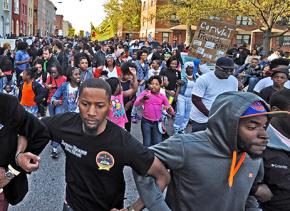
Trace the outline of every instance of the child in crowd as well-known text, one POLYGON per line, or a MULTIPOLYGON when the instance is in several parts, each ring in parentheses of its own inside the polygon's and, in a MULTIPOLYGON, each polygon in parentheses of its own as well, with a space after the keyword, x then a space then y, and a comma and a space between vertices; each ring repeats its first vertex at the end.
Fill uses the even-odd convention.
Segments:
MULTIPOLYGON (((134 83, 139 83, 135 81, 134 80, 134 76, 131 71, 132 70, 136 70, 136 65, 132 62, 130 61, 123 64, 122 63, 121 70, 121 75, 120 80, 123 91, 126 91, 134 87, 134 83)), ((125 125, 125 128, 129 133, 131 129, 131 115, 134 102, 136 98, 136 93, 131 96, 133 97, 124 97, 124 105, 128 121, 125 125)))
POLYGON ((183 134, 186 127, 188 123, 189 119, 190 112, 193 105, 192 106, 192 101, 191 97, 192 95, 192 91, 195 82, 193 74, 194 67, 194 63, 192 62, 186 62, 184 66, 185 70, 185 75, 186 75, 177 85, 177 89, 176 93, 177 103, 176 113, 174 125, 174 133, 177 134, 183 134))
POLYGON ((142 92, 137 98, 134 104, 136 106, 144 105, 143 116, 141 122, 141 128, 143 139, 143 145, 147 146, 151 146, 160 143, 162 140, 162 135, 160 131, 158 126, 161 122, 163 105, 167 107, 167 111, 172 115, 174 115, 174 111, 170 105, 165 95, 160 93, 160 89, 162 81, 160 76, 152 76, 149 80, 149 89, 142 92))
POLYGON ((111 101, 112 105, 111 110, 110 110, 108 115, 108 119, 119 126, 125 129, 125 125, 128 121, 124 104, 124 98, 132 97, 136 92, 138 88, 138 85, 136 73, 136 69, 133 68, 129 70, 131 72, 133 76, 133 80, 132 87, 129 89, 125 91, 122 90, 122 86, 120 81, 119 79, 114 77, 107 79, 107 81, 111 87, 112 92, 111 101))
POLYGON ((160 61, 158 60, 153 60, 151 65, 151 69, 149 69, 148 74, 148 78, 149 78, 154 75, 159 75, 160 71, 161 71, 160 66, 160 61))
MULTIPOLYGON (((53 65, 52 67, 51 65, 50 71, 49 71, 51 75, 49 75, 45 84, 45 86, 48 90, 48 96, 47 100, 49 112, 50 117, 51 116, 53 116, 57 114, 62 113, 62 108, 59 106, 55 106, 52 102, 51 100, 56 91, 62 84, 66 82, 66 80, 67 80, 65 76, 60 75, 61 70, 59 65, 53 65)), ((58 157, 57 150, 59 143, 55 141, 52 140, 51 144, 52 148, 51 156, 52 158, 56 158, 58 157)))
POLYGON ((34 80, 37 71, 38 70, 34 67, 24 70, 21 74, 21 78, 22 76, 23 82, 19 88, 19 97, 20 103, 25 109, 26 110, 36 116, 37 116, 38 108, 37 104, 42 102, 45 98, 46 92, 44 88, 37 82, 34 80))
POLYGON ((49 72, 52 74, 48 76, 45 86, 48 91, 48 98, 47 100, 49 112, 50 117, 62 112, 59 109, 59 107, 55 107, 51 102, 51 99, 54 94, 59 87, 64 83, 65 83, 67 79, 66 78, 65 76, 61 76, 60 73, 60 66, 58 65, 53 65, 53 67, 52 65, 49 72))
POLYGON ((88 58, 84 57, 80 57, 79 60, 78 67, 80 68, 81 72, 81 82, 90 78, 93 78, 94 76, 91 69, 89 67, 89 63, 88 58))
POLYGON ((56 91, 54 95, 52 96, 51 101, 54 106, 60 108, 61 112, 78 112, 77 102, 79 89, 80 81, 80 69, 79 69, 75 67, 71 67, 68 72, 68 82, 63 83, 56 91))
MULTIPOLYGON (((42 85, 45 88, 43 77, 43 70, 42 63, 43 63, 41 59, 37 59, 34 64, 34 68, 35 66, 37 69, 36 75, 35 77, 35 81, 42 85)), ((46 112, 47 100, 48 91, 46 88, 46 99, 38 105, 38 117, 44 117, 46 112)))

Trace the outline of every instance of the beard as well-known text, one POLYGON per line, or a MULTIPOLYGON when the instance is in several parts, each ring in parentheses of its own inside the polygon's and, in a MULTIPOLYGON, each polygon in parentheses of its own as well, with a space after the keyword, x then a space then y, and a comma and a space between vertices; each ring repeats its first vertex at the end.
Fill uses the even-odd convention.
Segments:
POLYGON ((98 131, 98 130, 100 123, 101 122, 97 121, 95 126, 94 127, 90 127, 85 123, 87 122, 83 121, 83 126, 82 124, 83 132, 87 135, 97 135, 98 131))
POLYGON ((259 153, 252 152, 254 151, 250 149, 252 149, 255 147, 251 147, 255 145, 253 144, 248 144, 244 141, 238 136, 238 150, 242 152, 246 152, 250 157, 251 159, 255 160, 263 158, 264 153, 266 151, 262 151, 264 152, 258 154, 259 153))
POLYGON ((251 159, 255 160, 262 159, 264 154, 264 152, 260 154, 256 154, 248 152, 247 153, 250 157, 251 159))

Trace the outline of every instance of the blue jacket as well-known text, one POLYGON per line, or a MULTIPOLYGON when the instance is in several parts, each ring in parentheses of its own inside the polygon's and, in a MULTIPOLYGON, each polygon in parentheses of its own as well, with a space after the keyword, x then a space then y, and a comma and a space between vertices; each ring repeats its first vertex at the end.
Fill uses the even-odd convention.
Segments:
POLYGON ((135 63, 137 67, 137 77, 138 81, 144 80, 148 80, 148 77, 149 65, 146 61, 144 64, 144 66, 143 68, 139 60, 138 59, 135 63))
POLYGON ((53 96, 52 95, 51 102, 52 102, 56 100, 60 100, 62 96, 62 104, 60 105, 62 112, 72 112, 76 111, 77 107, 77 104, 78 92, 76 98, 75 103, 71 104, 68 102, 69 96, 69 87, 70 83, 69 82, 65 82, 67 83, 64 83, 58 88, 53 96))
MULTIPOLYGON (((18 50, 16 53, 15 58, 15 63, 17 62, 26 60, 30 58, 29 54, 26 52, 22 50, 18 50)), ((25 64, 15 65, 16 72, 20 72, 20 73, 31 66, 29 65, 31 64, 27 63, 25 64)))

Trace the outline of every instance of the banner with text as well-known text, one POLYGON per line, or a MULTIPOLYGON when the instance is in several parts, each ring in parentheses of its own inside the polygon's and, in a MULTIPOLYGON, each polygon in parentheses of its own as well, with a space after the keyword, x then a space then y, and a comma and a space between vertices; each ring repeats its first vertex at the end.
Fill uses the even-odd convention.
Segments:
POLYGON ((218 58, 225 56, 226 52, 231 45, 231 41, 234 35, 236 28, 234 25, 219 21, 213 20, 201 19, 198 25, 193 38, 192 45, 192 52, 193 56, 200 58, 204 61, 212 63, 215 63, 218 58))
POLYGON ((113 37, 114 37, 114 33, 113 28, 111 23, 109 23, 103 26, 97 27, 98 28, 94 27, 91 23, 91 40, 93 41, 97 40, 100 41, 104 41, 109 39, 113 37))
POLYGON ((75 29, 73 28, 69 28, 68 33, 68 37, 74 37, 75 33, 75 29))

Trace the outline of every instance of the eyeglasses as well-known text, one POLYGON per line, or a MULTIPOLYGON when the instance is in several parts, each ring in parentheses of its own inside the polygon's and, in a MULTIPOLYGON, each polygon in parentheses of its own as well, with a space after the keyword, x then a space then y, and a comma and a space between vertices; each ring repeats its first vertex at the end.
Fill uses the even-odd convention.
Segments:
POLYGON ((227 73, 230 73, 234 71, 234 69, 232 68, 224 68, 216 65, 216 67, 217 67, 223 71, 227 73))

